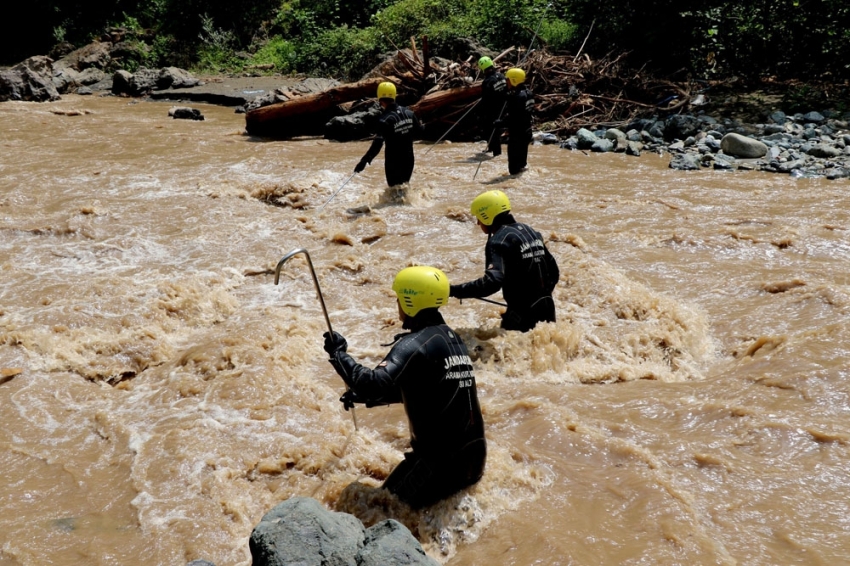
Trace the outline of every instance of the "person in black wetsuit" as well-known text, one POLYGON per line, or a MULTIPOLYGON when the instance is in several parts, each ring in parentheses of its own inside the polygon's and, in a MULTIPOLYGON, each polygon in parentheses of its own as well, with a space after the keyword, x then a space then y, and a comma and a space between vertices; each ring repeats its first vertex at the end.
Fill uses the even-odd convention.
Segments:
POLYGON ((528 147, 532 139, 532 116, 534 101, 525 84, 526 73, 520 68, 511 68, 505 74, 508 86, 506 110, 503 119, 496 122, 496 127, 507 126, 508 136, 508 145, 507 150, 510 174, 514 175, 523 171, 527 167, 528 147))
POLYGON ((490 57, 484 56, 479 59, 478 64, 479 68, 484 74, 484 79, 482 83, 482 93, 479 114, 479 128, 488 141, 487 151, 492 152, 494 157, 501 155, 501 130, 493 125, 500 119, 505 108, 507 87, 505 75, 498 71, 490 57))
POLYGON ((385 175, 389 187, 409 182, 414 168, 414 157, 413 144, 414 136, 424 130, 415 114, 407 108, 396 103, 396 86, 390 82, 381 82, 377 90, 377 96, 384 113, 379 118, 377 135, 369 148, 354 169, 355 173, 361 173, 381 151, 382 146, 386 143, 385 160, 385 175))
POLYGON ((502 316, 501 329, 527 331, 535 327, 538 322, 555 322, 555 308, 552 292, 560 276, 556 261, 544 244, 541 234, 529 226, 516 221, 510 212, 509 198, 501 191, 493 190, 481 194, 472 201, 471 212, 477 219, 478 224, 488 237, 485 252, 486 271, 483 277, 466 283, 450 286, 450 296, 461 299, 485 297, 501 289, 507 305, 506 311, 502 316))
POLYGON ((430 505, 476 483, 482 477, 486 456, 484 428, 471 361, 464 342, 445 322, 437 309, 449 300, 449 282, 444 273, 434 267, 416 266, 404 269, 397 274, 392 287, 398 298, 399 316, 407 333, 398 335, 391 350, 375 369, 369 369, 355 361, 347 352, 347 341, 336 332, 324 334, 324 348, 330 356, 329 361, 350 388, 341 399, 347 411, 355 403, 365 403, 367 407, 403 402, 409 424, 411 450, 381 486, 414 508, 430 505))

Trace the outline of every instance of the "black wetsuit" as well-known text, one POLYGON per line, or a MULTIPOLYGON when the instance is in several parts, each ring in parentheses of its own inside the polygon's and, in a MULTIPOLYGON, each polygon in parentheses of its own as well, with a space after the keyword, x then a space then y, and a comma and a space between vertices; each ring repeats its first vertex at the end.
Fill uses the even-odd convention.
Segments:
POLYGON ((348 385, 355 397, 354 402, 365 402, 367 407, 403 402, 409 422, 412 450, 387 478, 382 486, 413 507, 429 505, 477 482, 482 477, 486 456, 484 429, 471 362, 465 345, 459 336, 447 326, 436 308, 421 310, 416 317, 406 319, 404 326, 412 331, 401 336, 381 363, 373 370, 358 363, 341 348, 331 354, 330 362, 348 385))
POLYGON ((540 234, 529 226, 516 222, 510 212, 504 212, 494 219, 485 249, 486 270, 484 276, 476 280, 450 287, 450 296, 461 299, 485 297, 501 289, 507 305, 506 311, 502 316, 501 328, 508 330, 528 331, 541 321, 555 322, 555 310, 552 292, 560 275, 556 261, 546 247, 540 234))
POLYGON ((379 119, 376 137, 362 159, 360 163, 370 163, 381 151, 382 146, 386 143, 385 158, 385 173, 387 182, 390 187, 409 182, 414 168, 414 160, 413 141, 416 134, 420 133, 423 129, 418 119, 412 111, 393 102, 386 107, 379 119))
POLYGON ((528 147, 532 137, 532 118, 534 99, 523 83, 514 89, 509 90, 507 95, 506 116, 505 121, 509 136, 507 149, 510 175, 517 174, 527 166, 528 147))
POLYGON ((490 66, 482 83, 482 93, 479 114, 479 121, 480 129, 488 141, 488 150, 493 152, 494 157, 501 154, 501 145, 500 136, 502 131, 493 124, 500 119, 505 108, 507 85, 505 75, 490 66))

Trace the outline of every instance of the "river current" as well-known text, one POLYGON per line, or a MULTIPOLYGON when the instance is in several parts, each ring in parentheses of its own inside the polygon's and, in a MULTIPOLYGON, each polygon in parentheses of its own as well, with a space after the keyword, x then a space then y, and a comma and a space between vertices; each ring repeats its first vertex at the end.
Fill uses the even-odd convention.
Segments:
POLYGON ((169 119, 169 104, 113 98, 67 96, 55 103, 3 102, 0 116, 0 566, 181 564, 202 557, 220 566, 248 566, 250 532, 268 510, 291 496, 315 497, 329 509, 352 512, 368 525, 390 516, 410 527, 430 556, 447 565, 754 565, 847 563, 850 548, 850 183, 749 172, 671 171, 667 153, 627 157, 531 146, 527 173, 509 178, 505 156, 478 164, 479 144, 416 144, 417 165, 409 188, 392 192, 385 189, 382 154, 321 208, 350 175, 369 142, 339 144, 321 139, 264 141, 244 135, 244 118, 229 108, 201 105, 205 122, 169 119), (308 249, 333 326, 349 340, 349 352, 366 365, 377 365, 400 326, 391 284, 396 271, 413 264, 437 265, 456 283, 482 275, 485 238, 467 211, 472 198, 491 187, 507 192, 517 219, 541 231, 562 272, 555 294, 558 320, 526 334, 498 331, 499 307, 482 301, 452 299, 440 312, 464 338, 474 360, 489 449, 485 476, 477 486, 421 512, 412 512, 375 488, 401 459, 409 436, 401 407, 358 408, 358 431, 338 400, 345 386, 327 362, 320 337, 327 327, 304 254, 289 260, 274 284, 276 262, 291 249, 308 249))

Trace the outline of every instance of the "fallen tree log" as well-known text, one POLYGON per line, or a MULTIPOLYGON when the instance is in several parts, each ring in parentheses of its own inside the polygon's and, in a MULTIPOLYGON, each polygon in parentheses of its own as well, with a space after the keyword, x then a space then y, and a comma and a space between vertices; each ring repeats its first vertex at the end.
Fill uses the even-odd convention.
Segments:
POLYGON ((355 83, 345 84, 314 94, 295 97, 289 100, 254 109, 246 113, 246 132, 252 135, 266 135, 285 138, 301 135, 314 135, 322 132, 317 127, 321 128, 327 120, 341 112, 336 110, 337 105, 367 97, 374 97, 379 84, 388 79, 384 78, 371 78, 355 83))
POLYGON ((461 104, 466 103, 474 99, 480 98, 482 91, 482 83, 478 82, 469 86, 453 88, 445 90, 433 92, 425 95, 418 101, 409 107, 417 116, 421 120, 425 120, 432 114, 437 111, 443 110, 447 105, 461 104))

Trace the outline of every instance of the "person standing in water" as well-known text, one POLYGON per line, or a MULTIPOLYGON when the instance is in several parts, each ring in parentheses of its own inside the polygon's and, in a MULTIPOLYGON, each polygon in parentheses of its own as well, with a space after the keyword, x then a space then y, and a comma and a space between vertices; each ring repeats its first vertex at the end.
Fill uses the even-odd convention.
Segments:
POLYGON ((399 317, 408 333, 398 335, 391 350, 375 369, 369 369, 355 361, 347 352, 347 341, 338 333, 324 333, 324 348, 330 357, 329 361, 350 388, 341 399, 346 410, 356 403, 365 403, 367 407, 403 402, 409 423, 411 452, 405 453, 404 459, 391 473, 382 486, 415 509, 430 505, 476 483, 483 475, 486 457, 484 427, 471 360, 464 342, 445 322, 438 309, 448 302, 450 284, 445 274, 439 269, 425 266, 416 266, 401 270, 395 278, 392 288, 397 297, 399 317))
POLYGON ((409 109, 396 103, 397 90, 395 85, 390 82, 381 82, 377 89, 377 97, 383 112, 379 119, 376 137, 365 154, 355 167, 354 172, 359 174, 380 152, 382 147, 386 142, 385 159, 385 173, 388 186, 393 187, 410 181, 414 167, 414 157, 413 144, 414 136, 424 130, 415 114, 409 109))
POLYGON ((525 170, 527 165, 528 147, 532 139, 532 117, 534 100, 525 83, 526 75, 522 69, 516 68, 511 68, 505 74, 508 89, 505 115, 502 120, 496 122, 496 127, 507 126, 508 136, 508 145, 507 150, 510 174, 515 175, 525 170))
POLYGON ((516 221, 512 215, 510 201, 503 191, 493 190, 478 195, 471 203, 471 213, 476 217, 478 226, 487 234, 485 253, 486 271, 481 278, 466 283, 450 286, 450 296, 461 299, 486 297, 501 289, 507 305, 506 311, 502 316, 501 328, 525 332, 535 327, 538 322, 555 322, 555 308, 552 292, 559 278, 559 269, 555 260, 544 244, 541 234, 529 226, 516 221))
POLYGON ((482 94, 480 102, 479 121, 479 127, 482 133, 487 136, 488 146, 486 151, 492 152, 494 157, 501 155, 501 130, 493 125, 501 118, 505 107, 507 87, 505 75, 498 71, 490 57, 484 56, 479 59, 478 64, 479 69, 484 73, 484 79, 482 83, 482 94))

